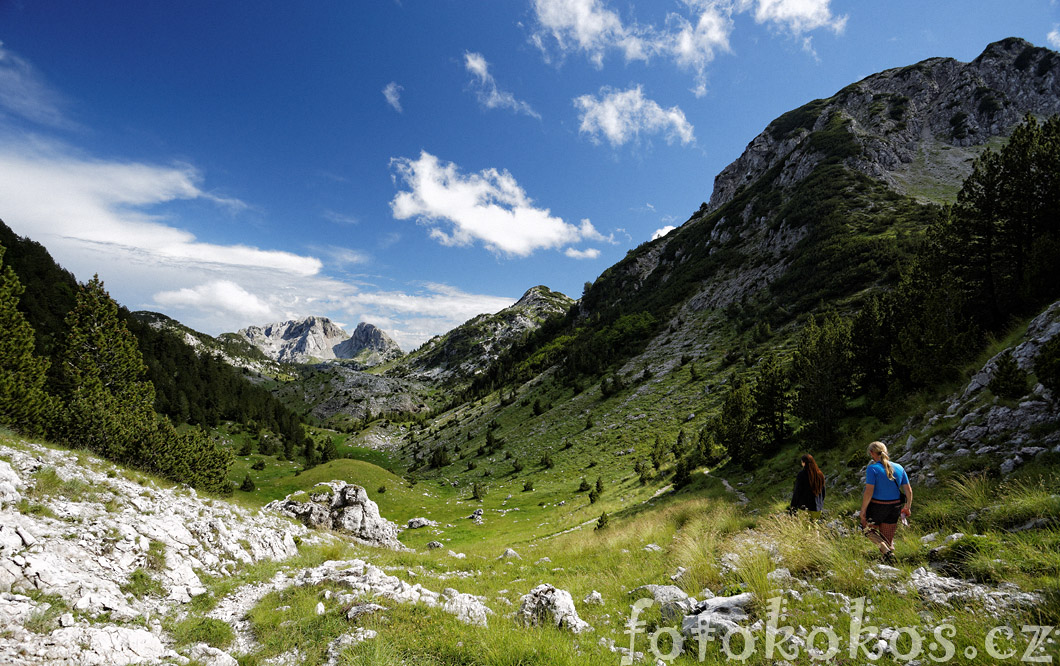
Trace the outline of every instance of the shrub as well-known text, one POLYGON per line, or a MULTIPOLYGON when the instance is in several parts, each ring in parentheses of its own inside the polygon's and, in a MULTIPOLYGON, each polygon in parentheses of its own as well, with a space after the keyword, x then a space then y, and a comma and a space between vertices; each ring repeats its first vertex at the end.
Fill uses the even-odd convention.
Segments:
POLYGON ((591 504, 595 504, 600 494, 595 488, 589 491, 588 497, 591 504))
POLYGON ((1005 353, 998 359, 993 376, 990 381, 988 387, 996 396, 1006 399, 1018 399, 1026 393, 1027 387, 1027 375, 1018 366, 1011 353, 1005 353))
POLYGON ((383 494, 385 493, 387 489, 385 485, 381 485, 377 490, 377 494, 383 494))
POLYGON ((583 476, 577 492, 585 492, 590 490, 590 485, 586 479, 583 476))
POLYGON ((473 484, 472 495, 473 499, 480 501, 482 501, 486 494, 486 490, 485 486, 477 482, 473 484))
POLYGON ((252 470, 261 471, 265 469, 266 463, 264 459, 258 459, 251 467, 252 470))
POLYGON ((603 530, 609 526, 609 517, 606 511, 599 516, 595 530, 603 530))
POLYGON ((245 477, 241 484, 239 489, 244 492, 253 492, 256 490, 256 486, 254 482, 249 473, 244 476, 245 477))
POLYGON ((528 479, 524 482, 523 492, 529 492, 534 490, 534 484, 532 480, 528 479))

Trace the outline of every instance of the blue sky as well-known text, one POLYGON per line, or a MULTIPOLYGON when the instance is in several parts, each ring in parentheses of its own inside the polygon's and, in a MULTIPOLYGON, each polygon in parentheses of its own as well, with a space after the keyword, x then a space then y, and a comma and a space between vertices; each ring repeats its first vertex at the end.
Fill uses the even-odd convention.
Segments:
POLYGON ((775 116, 871 74, 938 55, 970 61, 989 43, 1013 35, 1060 50, 1060 7, 1055 0, 1007 2, 786 0, 377 0, 303 3, 188 1, 172 3, 111 1, 103 3, 0 2, 0 217, 17 232, 40 242, 83 282, 98 272, 114 297, 129 308, 161 311, 210 334, 312 314, 328 316, 351 330, 360 320, 379 325, 408 350, 482 312, 496 312, 539 283, 578 298, 584 284, 662 229, 684 222, 710 195, 714 178, 775 116))

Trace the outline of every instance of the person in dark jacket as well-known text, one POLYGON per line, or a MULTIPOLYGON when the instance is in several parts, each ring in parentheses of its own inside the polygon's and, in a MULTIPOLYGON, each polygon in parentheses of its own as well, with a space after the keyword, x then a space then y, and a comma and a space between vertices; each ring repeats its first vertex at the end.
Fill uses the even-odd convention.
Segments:
POLYGON ((810 516, 815 519, 820 518, 825 494, 825 480, 822 472, 811 454, 804 454, 800 460, 802 468, 797 474, 789 510, 792 514, 799 510, 807 510, 810 516))

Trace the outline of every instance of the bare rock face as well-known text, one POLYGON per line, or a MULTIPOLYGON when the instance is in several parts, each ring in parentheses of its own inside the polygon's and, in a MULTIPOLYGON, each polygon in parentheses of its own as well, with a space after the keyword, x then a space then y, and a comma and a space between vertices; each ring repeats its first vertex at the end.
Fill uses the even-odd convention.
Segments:
POLYGON ((367 366, 374 366, 401 357, 403 353, 398 344, 383 331, 372 324, 360 322, 349 338, 334 347, 335 357, 343 359, 355 359, 367 366))
POLYGON ((399 531, 397 525, 381 516, 377 504, 368 498, 367 492, 363 487, 341 481, 332 481, 318 487, 307 499, 305 493, 298 493, 270 503, 265 508, 299 519, 308 527, 329 529, 344 533, 360 543, 398 550, 407 549, 397 538, 399 531))
POLYGON ((349 337, 346 332, 325 317, 309 317, 299 320, 293 320, 260 326, 254 326, 238 331, 237 335, 244 338, 268 356, 280 362, 301 363, 332 359, 336 358, 334 348, 349 337))
POLYGON ((1032 321, 1022 339, 986 362, 961 391, 952 396, 944 413, 930 414, 920 423, 912 423, 898 433, 884 440, 896 444, 891 455, 904 466, 914 484, 935 485, 937 472, 960 457, 974 455, 982 468, 996 468, 1003 475, 1008 475, 1025 463, 1050 451, 1060 452, 1060 413, 1055 406, 1057 398, 1044 385, 1027 386, 1027 392, 1014 406, 989 398, 989 393, 982 390, 989 386, 1001 357, 1009 353, 1023 372, 1031 373, 1042 346, 1060 334, 1060 300, 1048 307, 1032 321))
POLYGON ((717 175, 708 210, 716 210, 772 169, 780 186, 788 186, 807 176, 822 157, 809 135, 826 130, 834 115, 843 120, 860 146, 859 155, 848 157, 848 164, 870 177, 883 180, 901 192, 929 182, 959 182, 970 173, 971 165, 964 159, 977 153, 960 150, 983 145, 991 138, 1005 134, 1029 112, 1042 117, 1060 112, 1060 58, 1053 52, 1015 37, 990 44, 978 58, 967 64, 950 58, 931 58, 920 63, 875 74, 849 86, 828 99, 817 100, 781 116, 749 144, 743 155, 717 175), (942 159, 947 149, 954 149, 959 159, 942 159))
POLYGON ((586 631, 592 631, 592 627, 578 616, 572 597, 569 592, 547 584, 543 584, 536 587, 521 598, 521 605, 516 617, 517 621, 524 626, 536 626, 547 625, 564 628, 576 634, 586 631))
POLYGON ((403 353, 398 345, 381 330, 370 324, 360 322, 352 336, 325 317, 310 316, 303 319, 249 327, 238 331, 236 335, 258 348, 268 357, 283 363, 311 363, 339 359, 356 359, 366 366, 374 365, 400 357, 403 353))

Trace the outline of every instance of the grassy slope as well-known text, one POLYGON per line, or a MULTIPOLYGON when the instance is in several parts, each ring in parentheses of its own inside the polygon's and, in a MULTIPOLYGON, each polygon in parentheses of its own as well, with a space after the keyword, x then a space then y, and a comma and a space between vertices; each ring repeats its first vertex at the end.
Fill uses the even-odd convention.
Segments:
MULTIPOLYGON (((672 459, 653 482, 643 486, 632 472, 635 456, 646 457, 656 434, 672 442, 682 428, 691 436, 720 397, 719 378, 745 365, 699 360, 697 381, 688 364, 666 363, 667 353, 647 360, 653 376, 605 399, 596 384, 579 393, 546 380, 522 387, 514 402, 504 407, 496 395, 447 413, 416 432, 417 442, 460 447, 462 457, 443 469, 426 471, 416 486, 364 461, 342 460, 259 484, 258 501, 337 477, 365 485, 385 516, 400 524, 417 515, 437 520, 441 527, 404 531, 402 541, 421 552, 397 553, 353 546, 344 556, 359 556, 433 590, 451 587, 482 596, 497 613, 486 630, 463 625, 441 611, 382 602, 388 612, 363 621, 381 636, 347 652, 347 664, 613 664, 619 657, 596 643, 601 637, 627 644, 622 630, 632 599, 627 592, 646 583, 667 584, 680 566, 689 571, 679 585, 695 597, 705 586, 715 592, 754 591, 756 613, 763 618, 776 587, 764 574, 782 566, 822 590, 872 598, 877 625, 935 627, 945 620, 957 625, 956 649, 979 644, 996 622, 976 607, 932 607, 913 595, 880 586, 867 572, 877 560, 874 549, 863 537, 791 520, 784 515, 798 450, 792 445, 753 470, 720 468, 677 493, 665 490, 672 459), (518 607, 520 596, 544 581, 570 591, 582 617, 596 630, 578 638, 554 629, 520 630, 503 615, 518 607), (575 489, 583 476, 591 483, 600 475, 606 490, 595 505, 575 489), (492 420, 504 445, 492 456, 477 456, 492 420), (725 477, 750 497, 748 506, 737 506, 718 478, 725 477), (483 502, 470 499, 472 482, 484 483, 488 490, 483 502), (609 512, 612 526, 599 532, 592 529, 601 511, 609 512), (605 597, 603 606, 585 605, 581 600, 594 589, 605 597), (484 526, 465 519, 477 507, 485 509, 484 526), (522 560, 497 559, 508 546, 520 553, 522 560), (542 415, 532 414, 534 399, 553 406, 542 415), (424 549, 429 540, 440 540, 447 547, 433 552, 424 549), (537 463, 547 450, 555 465, 547 470, 537 463), (525 466, 514 474, 508 451, 525 466), (447 555, 449 549, 468 555, 462 561, 447 555), (663 548, 656 553, 643 550, 651 542, 663 548), (522 492, 526 479, 534 482, 533 492, 522 492), (586 413, 593 414, 593 428, 586 429, 586 413), (631 447, 635 455, 615 455, 631 447), (386 494, 373 492, 386 482, 386 494)), ((968 480, 959 465, 947 471, 936 488, 917 488, 913 525, 899 532, 897 566, 906 573, 929 563, 929 549, 919 538, 931 533, 969 533, 941 555, 949 573, 995 585, 1004 581, 1046 593, 1047 603, 1035 611, 1004 618, 1012 623, 1059 623, 1060 614, 1060 531, 1055 527, 1024 532, 1007 531, 1035 517, 1060 517, 1060 500, 1056 495, 1060 460, 1049 456, 1004 481, 968 480)), ((858 507, 865 442, 920 420, 958 386, 945 386, 930 394, 914 396, 886 421, 855 412, 847 422, 844 445, 815 454, 832 481, 825 518, 853 528, 852 513, 858 507)), ((263 633, 285 621, 305 628, 293 638, 311 655, 347 625, 334 621, 343 610, 330 602, 322 619, 309 612, 320 598, 320 590, 269 595, 253 614, 263 633)), ((791 622, 808 627, 830 625, 845 633, 850 620, 834 600, 811 596, 790 604, 791 622)), ((716 345, 732 339, 736 331, 708 312, 700 323, 703 342, 716 345)), ((968 367, 968 372, 1021 334, 1016 330, 968 367)), ((709 647, 705 663, 722 663, 716 647, 709 647)), ((648 611, 649 630, 660 620, 657 607, 648 611)), ((988 654, 961 663, 994 663, 988 654)), ((277 646, 264 648, 261 657, 283 651, 277 646)), ((674 663, 698 663, 688 654, 674 663)), ((642 634, 637 649, 649 648, 642 634)))

